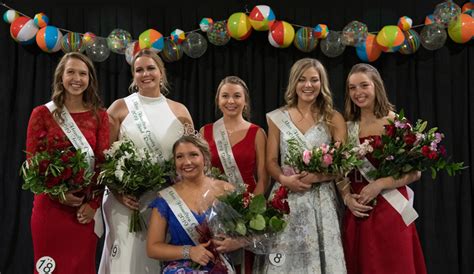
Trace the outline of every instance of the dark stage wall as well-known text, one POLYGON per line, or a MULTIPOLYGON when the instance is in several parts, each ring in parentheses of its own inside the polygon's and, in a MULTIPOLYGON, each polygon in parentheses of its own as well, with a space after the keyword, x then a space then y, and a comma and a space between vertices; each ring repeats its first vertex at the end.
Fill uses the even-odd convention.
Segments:
MULTIPOLYGON (((49 16, 52 25, 83 33, 89 31, 105 37, 115 28, 127 29, 135 39, 147 28, 154 28, 167 35, 177 27, 186 31, 196 29, 201 18, 208 17, 223 21, 234 12, 243 11, 246 5, 250 11, 256 4, 267 4, 272 7, 278 19, 301 25, 314 26, 319 23, 326 23, 331 29, 340 30, 353 19, 366 23, 372 32, 388 24, 396 24, 399 17, 405 15, 410 16, 416 24, 422 23, 425 16, 432 13, 437 1, 414 1, 410 0, 388 1, 277 1, 258 2, 252 1, 198 1, 188 4, 178 1, 125 1, 38 1, 16 0, 5 3, 30 16, 43 11, 49 16)), ((20 165, 24 159, 26 129, 30 113, 34 106, 46 103, 50 99, 52 75, 61 53, 49 54, 43 52, 36 46, 20 46, 10 37, 8 24, 0 22, 0 178, 1 182, 0 203, 1 220, 0 231, 0 273, 31 273, 33 266, 33 255, 30 228, 30 219, 33 194, 21 190, 21 181, 18 175, 20 165)), ((317 57, 327 68, 336 105, 342 111, 345 79, 352 65, 360 62, 353 47, 346 48, 344 54, 336 58, 329 58, 323 55, 319 48, 307 55, 292 46, 287 49, 276 49, 269 44, 266 32, 253 32, 248 40, 242 41, 231 40, 227 45, 220 47, 209 44, 207 52, 201 58, 193 59, 185 56, 181 61, 166 64, 172 89, 169 97, 185 104, 189 109, 197 127, 216 119, 213 103, 214 94, 219 81, 226 75, 238 75, 246 81, 250 89, 253 112, 252 121, 266 128, 264 114, 284 104, 283 93, 287 81, 289 69, 294 61, 303 57, 317 57)), ((386 84, 390 100, 412 120, 423 117, 446 134, 447 149, 454 159, 472 167, 474 161, 474 45, 472 41, 461 46, 448 39, 444 47, 434 52, 421 48, 415 55, 405 56, 398 53, 384 54, 374 64, 381 72, 386 84)), ((442 173, 434 182, 428 173, 424 173, 420 182, 413 184, 416 195, 414 205, 420 216, 416 223, 421 240, 429 273, 474 273, 473 230, 473 169, 469 168, 453 179, 442 173)), ((103 100, 106 106, 116 99, 127 95, 130 82, 130 68, 123 55, 112 54, 104 63, 96 63, 103 100)), ((387 249, 387 256, 398 256, 390 253, 387 249)), ((464 2, 454 1, 460 5, 464 2)))

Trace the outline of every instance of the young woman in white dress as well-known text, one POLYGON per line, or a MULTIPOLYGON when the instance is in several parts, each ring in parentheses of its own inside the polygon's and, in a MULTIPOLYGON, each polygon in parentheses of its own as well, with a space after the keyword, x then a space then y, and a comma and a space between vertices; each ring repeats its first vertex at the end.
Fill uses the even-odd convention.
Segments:
MULTIPOLYGON (((108 109, 111 134, 111 143, 125 137, 129 138, 139 147, 146 147, 157 150, 153 152, 160 154, 163 159, 168 159, 172 157, 172 147, 174 143, 183 133, 185 124, 193 126, 192 119, 186 107, 180 103, 167 99, 164 94, 168 88, 168 84, 164 64, 157 54, 150 50, 144 49, 136 55, 132 64, 133 81, 130 88, 133 93, 127 97, 116 100, 108 109), (151 132, 151 138, 157 141, 157 147, 151 147, 139 130, 139 126, 147 126, 151 132), (145 122, 135 121, 131 112, 138 110, 132 107, 139 105, 138 111, 143 111, 145 122)), ((160 273, 161 269, 159 261, 149 258, 146 254, 146 227, 139 232, 129 232, 129 217, 132 210, 139 209, 148 222, 151 210, 147 207, 157 194, 151 191, 139 197, 134 197, 106 191, 103 200, 103 210, 106 227, 106 236, 99 270, 99 274, 120 273, 138 273, 142 274, 149 273, 160 273)))
POLYGON ((284 161, 285 157, 288 152, 288 139, 292 136, 299 136, 300 144, 303 148, 311 149, 324 143, 328 144, 333 141, 346 141, 346 128, 344 120, 341 114, 334 110, 326 70, 317 59, 305 58, 296 62, 291 68, 288 86, 285 94, 286 106, 278 109, 267 114, 268 134, 266 162, 269 173, 277 182, 273 190, 274 191, 282 185, 289 189, 288 200, 290 211, 288 225, 275 241, 275 253, 265 256, 264 262, 256 266, 256 273, 346 273, 345 263, 340 230, 337 193, 333 178, 323 174, 304 173, 294 174, 285 172, 284 161))

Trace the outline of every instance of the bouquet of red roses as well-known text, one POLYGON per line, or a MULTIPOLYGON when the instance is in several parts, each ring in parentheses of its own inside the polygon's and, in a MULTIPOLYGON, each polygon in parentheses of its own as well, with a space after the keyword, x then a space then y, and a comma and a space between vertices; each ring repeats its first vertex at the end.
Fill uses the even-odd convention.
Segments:
POLYGON ((437 172, 445 169, 451 177, 464 168, 463 162, 451 162, 447 155, 445 147, 441 144, 444 134, 439 132, 436 127, 427 130, 427 121, 418 120, 414 126, 405 118, 403 110, 393 120, 389 120, 389 124, 385 126, 385 133, 379 138, 373 138, 371 144, 373 148, 373 152, 372 156, 380 161, 380 164, 376 170, 369 172, 368 176, 374 179, 391 176, 398 180, 402 175, 415 170, 419 171, 423 171, 427 169, 431 169, 432 179, 436 178, 437 172))
POLYGON ((303 150, 297 141, 291 138, 288 142, 288 152, 285 159, 285 164, 293 168, 297 172, 301 172, 306 171, 312 173, 321 173, 345 176, 353 169, 362 164, 361 157, 365 155, 366 152, 362 153, 362 152, 368 150, 363 148, 363 145, 359 146, 354 146, 350 143, 343 144, 339 142, 331 144, 323 144, 310 150, 305 149, 303 150))
POLYGON ((80 150, 76 150, 73 146, 64 147, 63 142, 56 138, 49 142, 46 136, 46 132, 39 134, 40 140, 37 147, 37 152, 28 159, 22 164, 20 173, 24 181, 22 188, 25 190, 30 190, 36 194, 47 194, 58 197, 60 199, 65 199, 65 192, 72 190, 81 189, 89 185, 94 174, 88 168, 88 162, 86 158, 86 154, 80 150))

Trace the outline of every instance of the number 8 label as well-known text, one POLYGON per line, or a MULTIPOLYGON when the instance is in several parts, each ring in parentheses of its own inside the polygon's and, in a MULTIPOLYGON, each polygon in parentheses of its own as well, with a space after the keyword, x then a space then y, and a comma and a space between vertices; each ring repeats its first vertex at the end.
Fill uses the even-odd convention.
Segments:
POLYGON ((282 266, 284 263, 286 258, 284 254, 280 253, 271 253, 273 254, 269 254, 269 259, 271 264, 275 266, 282 266))
POLYGON ((36 266, 36 270, 41 274, 49 274, 53 272, 55 268, 56 265, 54 259, 48 256, 43 256, 37 261, 36 266))

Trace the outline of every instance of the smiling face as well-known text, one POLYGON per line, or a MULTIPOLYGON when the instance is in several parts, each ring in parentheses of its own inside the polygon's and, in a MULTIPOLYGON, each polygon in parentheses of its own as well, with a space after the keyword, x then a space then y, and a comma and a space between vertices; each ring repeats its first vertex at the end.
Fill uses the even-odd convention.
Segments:
POLYGON ((364 73, 354 73, 349 77, 348 81, 348 85, 349 95, 353 103, 357 106, 362 109, 373 109, 374 107, 376 97, 375 93, 374 82, 364 73))
POLYGON ((317 70, 313 67, 308 67, 310 68, 306 69, 298 79, 296 86, 296 93, 299 101, 300 100, 310 103, 314 102, 318 96, 320 92, 321 86, 320 76, 317 70))
POLYGON ((65 64, 64 71, 61 78, 63 86, 65 90, 65 96, 78 97, 76 96, 82 97, 84 92, 89 86, 89 70, 86 64, 82 61, 78 59, 74 58, 69 58, 65 64))
POLYGON ((146 56, 138 57, 134 63, 134 67, 133 78, 135 83, 140 91, 154 91, 160 88, 161 72, 157 64, 151 57, 146 56))
POLYGON ((247 103, 246 100, 244 88, 240 85, 236 84, 226 83, 220 89, 218 96, 218 107, 224 116, 241 116, 244 108, 247 103))
POLYGON ((174 156, 175 164, 176 169, 177 173, 181 175, 183 179, 192 179, 204 175, 204 171, 205 161, 204 156, 200 149, 195 145, 191 143, 187 142, 180 142, 175 148, 174 156))

